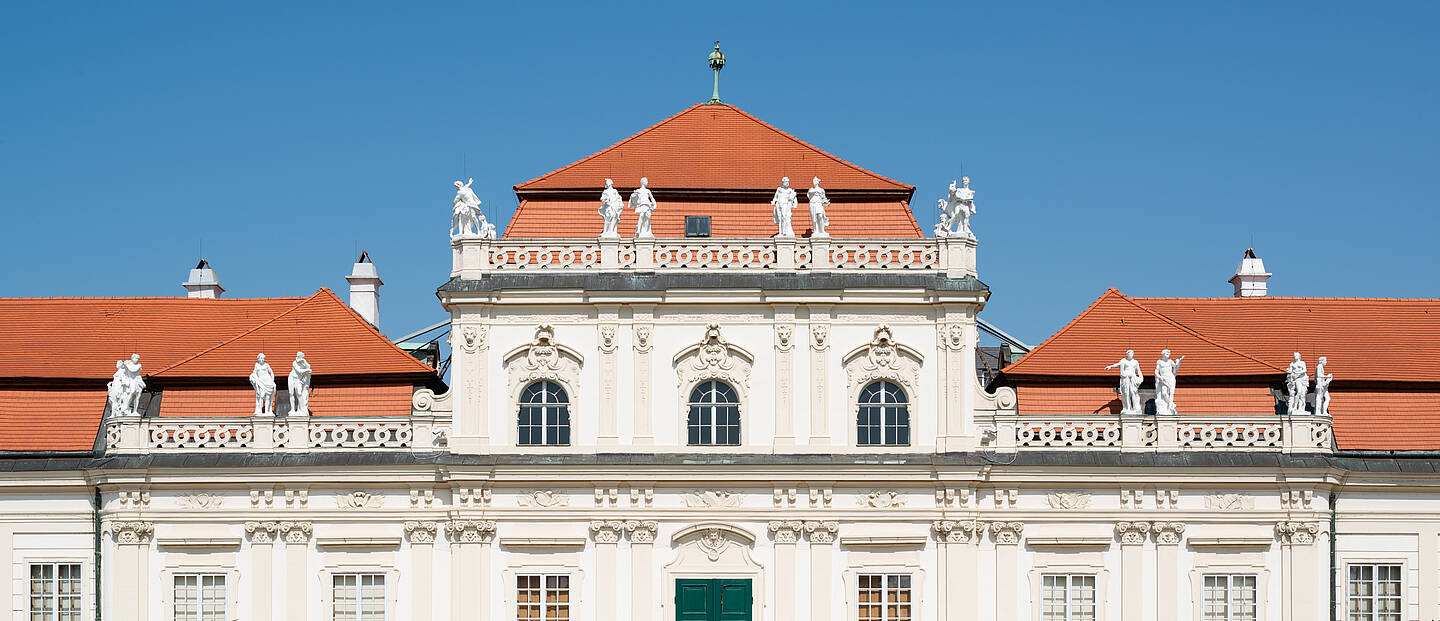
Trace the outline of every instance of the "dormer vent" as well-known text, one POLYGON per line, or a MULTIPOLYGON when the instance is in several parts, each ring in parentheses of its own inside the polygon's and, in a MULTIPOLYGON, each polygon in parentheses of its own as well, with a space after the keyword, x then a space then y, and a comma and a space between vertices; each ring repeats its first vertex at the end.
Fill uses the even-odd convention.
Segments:
POLYGON ((1266 271, 1262 260, 1255 253, 1251 247, 1246 252, 1235 273, 1229 281, 1234 287, 1234 297, 1263 297, 1267 295, 1267 287, 1266 282, 1272 275, 1266 271))

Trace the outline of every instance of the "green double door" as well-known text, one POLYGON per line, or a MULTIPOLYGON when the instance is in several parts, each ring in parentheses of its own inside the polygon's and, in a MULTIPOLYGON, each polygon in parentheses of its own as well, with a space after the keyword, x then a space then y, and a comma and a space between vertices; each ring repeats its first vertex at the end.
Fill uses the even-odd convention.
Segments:
POLYGON ((676 621, 752 621, 752 596, 751 579, 676 579, 676 621))

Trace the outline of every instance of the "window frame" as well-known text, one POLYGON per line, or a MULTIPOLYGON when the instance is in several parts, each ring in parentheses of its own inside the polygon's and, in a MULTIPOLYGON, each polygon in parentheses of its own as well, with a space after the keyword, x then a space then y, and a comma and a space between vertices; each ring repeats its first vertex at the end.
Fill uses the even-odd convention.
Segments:
POLYGON ((879 572, 862 571, 855 574, 853 617, 858 621, 916 621, 919 604, 916 594, 917 590, 915 586, 916 576, 910 572, 883 571, 879 572), (890 616, 888 604, 903 602, 892 602, 889 595, 903 590, 909 598, 902 603, 908 604, 909 612, 904 616, 890 616), (868 578, 876 578, 880 579, 879 591, 880 601, 861 602, 861 593, 867 591, 873 592, 874 588, 866 588, 861 584, 868 578), (862 617, 860 607, 868 605, 873 605, 878 603, 880 607, 880 617, 862 617), (890 583, 892 578, 903 579, 908 583, 903 586, 897 585, 892 587, 890 583))
MULTIPOLYGON (((574 411, 571 391, 564 382, 552 379, 537 379, 522 386, 516 400, 514 435, 517 447, 569 447, 574 445, 574 411), (525 402, 526 395, 532 387, 549 385, 559 390, 566 399, 562 402, 525 402), (549 439, 551 429, 561 429, 561 424, 549 425, 548 420, 549 409, 558 406, 564 420, 563 428, 564 442, 550 443, 549 439), (541 421, 539 425, 525 425, 523 416, 527 408, 535 408, 540 411, 541 421), (527 428, 537 428, 542 441, 538 443, 521 442, 522 436, 527 428)), ((540 394, 549 394, 547 391, 540 394)))
POLYGON ((912 418, 910 403, 910 395, 901 382, 887 378, 874 378, 861 386, 855 401, 855 445, 859 447, 907 447, 913 445, 912 418), (880 385, 879 395, 883 396, 889 393, 887 387, 900 395, 903 400, 891 402, 883 401, 868 402, 864 400, 871 388, 880 385), (863 442, 862 428, 873 428, 878 435, 880 442, 863 442), (878 419, 874 425, 863 424, 866 408, 874 408, 878 419), (899 413, 897 419, 903 416, 903 426, 899 422, 887 423, 887 414, 897 409, 899 413), (888 442, 890 435, 886 432, 894 430, 897 441, 902 429, 905 442, 888 442))
MULTIPOLYGON (((722 448, 744 446, 744 431, 745 427, 742 404, 744 397, 741 391, 731 382, 718 378, 702 378, 691 386, 686 397, 686 406, 684 416, 684 432, 685 446, 697 448, 722 448), (699 408, 710 408, 711 421, 708 425, 696 424, 701 430, 709 428, 711 441, 707 443, 691 442, 692 415, 697 414, 699 408), (734 423, 734 442, 721 443, 714 441, 721 426, 716 421, 720 408, 733 409, 734 423), (735 401, 731 402, 714 401, 710 402, 695 400, 696 395, 704 388, 713 384, 726 387, 735 401)), ((705 394, 713 394, 715 391, 705 391, 701 396, 705 394)), ((733 425, 726 424, 727 429, 733 425)))
POLYGON ((1078 621, 1073 608, 1085 605, 1085 602, 1077 602, 1074 590, 1074 580, 1079 579, 1089 580, 1090 584, 1091 599, 1088 603, 1092 610, 1090 620, 1095 621, 1103 619, 1100 602, 1103 596, 1100 590, 1100 576, 1094 573, 1083 572, 1052 571, 1040 573, 1040 586, 1041 596, 1035 602, 1041 621, 1078 621), (1054 578, 1064 578, 1063 594, 1063 603, 1064 610, 1062 618, 1047 617, 1045 594, 1046 581, 1054 578))
POLYGON ((1348 619, 1360 613, 1352 612, 1352 602, 1361 599, 1371 602, 1371 609, 1366 617, 1367 621, 1386 621, 1375 605, 1382 599, 1394 599, 1398 604, 1394 619, 1404 621, 1408 605, 1406 589, 1407 564, 1403 561, 1393 560, 1347 560, 1344 564, 1344 579, 1339 586, 1344 597, 1344 616, 1348 619), (1372 588, 1371 596, 1358 598, 1350 593, 1352 568, 1366 567, 1377 570, 1381 567, 1394 567, 1398 575, 1395 581, 1397 588, 1394 596, 1381 596, 1375 588, 1380 583, 1377 571, 1372 571, 1372 575, 1369 583, 1372 588))
POLYGON ((367 576, 377 576, 381 578, 383 590, 380 599, 382 621, 388 621, 393 618, 392 613, 394 606, 392 602, 394 585, 389 572, 359 569, 328 572, 327 597, 327 618, 331 621, 339 621, 337 617, 335 594, 337 588, 335 584, 335 580, 346 577, 355 577, 357 582, 354 586, 356 599, 355 621, 364 621, 363 612, 364 597, 362 579, 367 576))
POLYGON ((1200 609, 1201 621, 1260 621, 1262 608, 1260 587, 1261 578, 1257 573, 1243 572, 1239 573, 1227 572, 1207 572, 1201 575, 1201 598, 1195 603, 1200 609), (1208 582, 1212 579, 1225 579, 1224 589, 1225 595, 1223 616, 1216 618, 1209 615, 1210 600, 1206 598, 1205 591, 1210 588, 1208 582), (1253 600, 1249 603, 1254 607, 1253 615, 1246 617, 1238 617, 1234 607, 1245 603, 1236 601, 1235 583, 1236 579, 1250 579, 1253 600))
POLYGON ((509 584, 513 590, 512 618, 521 621, 519 610, 522 605, 538 604, 540 609, 540 617, 525 617, 526 620, 535 619, 542 621, 575 621, 575 581, 572 575, 567 571, 551 572, 524 571, 515 573, 510 577, 509 584), (552 608, 559 607, 546 600, 548 594, 560 589, 549 587, 550 579, 565 579, 564 589, 565 597, 564 606, 566 610, 564 617, 555 616, 550 612, 552 608), (527 578, 537 578, 539 585, 536 594, 539 599, 534 602, 520 602, 521 588, 518 581, 527 578))
MULTIPOLYGON (((79 606, 76 610, 78 620, 93 616, 89 589, 85 588, 91 570, 88 562, 71 558, 26 558, 23 563, 25 570, 25 618, 32 619, 37 612, 33 607, 35 596, 31 594, 35 580, 31 577, 36 566, 50 566, 54 568, 53 576, 48 580, 54 585, 54 591, 47 599, 51 600, 55 606, 51 611, 52 615, 46 618, 61 621, 59 605, 59 566, 64 565, 79 566, 78 590, 79 606)), ((37 611, 41 615, 47 611, 37 611)))
POLYGON ((170 596, 168 605, 169 617, 172 621, 189 621, 180 619, 175 609, 179 604, 176 582, 183 578, 196 577, 197 607, 195 621, 206 621, 205 604, 205 595, 203 582, 205 578, 219 578, 223 581, 220 601, 221 607, 219 621, 229 621, 232 609, 230 598, 230 590, 232 583, 229 573, 222 571, 205 571, 178 571, 169 574, 170 596))

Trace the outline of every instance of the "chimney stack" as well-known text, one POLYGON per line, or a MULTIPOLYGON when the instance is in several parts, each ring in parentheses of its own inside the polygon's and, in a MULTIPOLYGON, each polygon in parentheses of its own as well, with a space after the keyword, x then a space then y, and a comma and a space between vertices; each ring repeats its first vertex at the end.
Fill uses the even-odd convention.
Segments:
POLYGON ((224 292, 224 288, 219 284, 217 274, 203 257, 196 266, 190 270, 188 280, 182 284, 187 291, 187 297, 194 298, 217 298, 224 292))
POLYGON ((1263 262, 1255 253, 1252 247, 1246 251, 1235 273, 1229 281, 1234 287, 1234 297, 1263 297, 1267 295, 1267 289, 1266 282, 1272 274, 1266 272, 1263 262))
POLYGON ((362 251, 352 268, 352 272, 345 277, 350 284, 349 293, 349 304, 361 317, 374 326, 378 328, 379 314, 379 290, 383 283, 378 274, 366 251, 362 251))

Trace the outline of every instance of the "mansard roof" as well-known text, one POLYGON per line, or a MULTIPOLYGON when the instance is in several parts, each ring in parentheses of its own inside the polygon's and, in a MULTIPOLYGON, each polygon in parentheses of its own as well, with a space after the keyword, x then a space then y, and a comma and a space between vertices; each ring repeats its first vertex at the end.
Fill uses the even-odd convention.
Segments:
MULTIPOLYGON (((819 176, 831 202, 829 234, 836 237, 924 237, 908 207, 915 188, 847 162, 768 124, 734 106, 723 104, 697 104, 579 161, 514 186, 520 204, 504 235, 508 238, 598 237, 603 223, 596 210, 604 179, 610 178, 625 197, 638 186, 641 177, 646 177, 659 205, 651 220, 656 237, 683 237, 685 216, 711 216, 713 237, 768 237, 774 233, 769 202, 782 176, 789 176, 802 201, 795 219, 796 232, 804 237, 809 224, 804 212, 804 195, 812 177, 819 176)), ((620 223, 620 231, 634 230, 634 214, 627 212, 620 223)))

